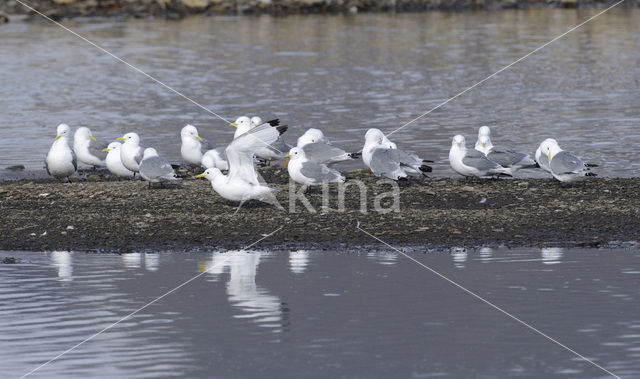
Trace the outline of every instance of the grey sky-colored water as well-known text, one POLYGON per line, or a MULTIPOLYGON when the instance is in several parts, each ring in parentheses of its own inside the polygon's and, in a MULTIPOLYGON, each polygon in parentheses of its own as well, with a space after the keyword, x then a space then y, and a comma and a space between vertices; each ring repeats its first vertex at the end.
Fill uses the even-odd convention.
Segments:
MULTIPOLYGON (((379 14, 348 16, 234 17, 194 17, 183 20, 71 21, 64 24, 216 112, 233 121, 237 115, 260 115, 264 119, 279 117, 291 127, 284 137, 292 144, 307 127, 321 127, 329 138, 345 149, 361 149, 365 130, 371 127, 391 131, 593 15, 598 9, 570 10, 535 9, 522 11, 404 14, 379 14)), ((635 176, 640 163, 638 124, 640 120, 640 63, 638 9, 614 9, 392 136, 400 147, 437 161, 434 174, 451 176, 456 175, 448 168, 447 155, 452 135, 463 134, 473 144, 479 125, 493 125, 493 142, 532 153, 544 138, 555 137, 563 147, 600 166, 601 176, 635 176)), ((152 146, 173 162, 179 162, 179 130, 190 122, 217 147, 231 141, 233 128, 54 25, 37 22, 27 23, 15 22, 0 27, 0 75, 2 83, 0 138, 4 166, 23 163, 30 169, 40 169, 58 123, 90 127, 99 141, 105 143, 133 129, 141 135, 143 146, 152 146)))
MULTIPOLYGON (((20 258, 21 264, 0 264, 0 314, 4 323, 0 331, 3 377, 18 377, 201 272, 209 272, 43 368, 32 377, 62 378, 89 377, 367 377, 430 377, 605 378, 607 374, 394 252, 288 251, 265 252, 92 254, 62 251, 42 253, 2 251, 0 255, 20 258)), ((640 376, 640 255, 638 249, 455 249, 445 252, 410 255, 623 378, 640 376)))

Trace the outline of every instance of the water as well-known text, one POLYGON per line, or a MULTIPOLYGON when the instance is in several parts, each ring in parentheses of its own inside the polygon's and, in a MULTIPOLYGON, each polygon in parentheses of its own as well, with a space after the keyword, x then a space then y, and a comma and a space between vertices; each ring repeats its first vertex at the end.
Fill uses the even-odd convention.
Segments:
MULTIPOLYGON (((322 377, 450 377, 601 378, 607 374, 395 252, 271 252, 90 254, 64 251, 41 253, 3 251, 0 255, 20 258, 22 264, 0 264, 0 311, 3 323, 0 333, 1 369, 4 377, 19 377, 194 276, 203 275, 38 371, 36 377, 322 377)), ((453 250, 449 253, 411 254, 415 258, 622 377, 640 377, 640 250, 487 249, 453 250)))
MULTIPOLYGON (((595 14, 599 9, 573 10, 538 9, 523 11, 360 15, 354 16, 228 17, 194 17, 179 21, 147 20, 70 21, 64 24, 230 120, 242 114, 278 117, 290 125, 287 139, 293 143, 306 127, 321 127, 337 143, 356 150, 362 147, 364 131, 371 126, 391 131, 595 14)), ((640 119, 640 63, 638 9, 614 9, 394 135, 396 142, 437 160, 435 174, 451 176, 446 157, 452 135, 462 132, 473 143, 479 125, 493 125, 494 142, 532 152, 545 137, 556 137, 564 147, 602 166, 601 176, 635 176, 640 165, 638 123, 640 119)), ((99 140, 106 143, 132 129, 140 132, 144 146, 154 146, 170 160, 179 161, 179 130, 185 123, 194 123, 205 137, 221 145, 231 140, 233 128, 52 24, 15 22, 0 27, 0 73, 1 89, 0 148, 3 152, 2 167, 23 163, 31 170, 41 170, 58 122, 91 127, 99 140)))

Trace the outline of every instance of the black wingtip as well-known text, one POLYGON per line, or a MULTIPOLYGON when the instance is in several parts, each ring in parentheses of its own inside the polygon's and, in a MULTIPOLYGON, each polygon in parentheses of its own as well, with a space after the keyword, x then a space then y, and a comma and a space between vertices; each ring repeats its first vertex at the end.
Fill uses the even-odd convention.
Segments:
POLYGON ((599 167, 598 164, 589 163, 585 163, 585 167, 589 167, 590 168, 595 167, 599 167))
POLYGON ((598 175, 596 173, 588 172, 584 174, 586 175, 584 176, 589 176, 594 177, 598 175))
POLYGON ((362 156, 362 152, 356 152, 352 153, 349 153, 348 156, 353 159, 357 159, 361 157, 362 156))
POLYGON ((268 124, 271 126, 278 126, 280 124, 280 120, 278 119, 275 119, 267 121, 267 125, 268 124))
POLYGON ((432 172, 432 167, 427 165, 422 165, 418 168, 424 173, 425 172, 432 172))
POLYGON ((428 160, 424 159, 421 161, 424 163, 433 163, 436 161, 432 160, 428 160))
POLYGON ((537 163, 539 162, 535 162, 535 164, 531 167, 534 168, 541 168, 541 166, 537 163))
POLYGON ((282 126, 276 126, 276 128, 281 136, 288 128, 288 125, 284 125, 282 126))

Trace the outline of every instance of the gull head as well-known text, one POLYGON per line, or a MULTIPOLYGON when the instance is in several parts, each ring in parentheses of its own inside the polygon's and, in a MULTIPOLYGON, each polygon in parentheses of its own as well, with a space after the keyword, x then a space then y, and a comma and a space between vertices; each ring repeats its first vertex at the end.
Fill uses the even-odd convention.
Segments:
POLYGON ((154 148, 146 148, 144 151, 143 156, 143 160, 152 157, 154 157, 158 156, 157 150, 154 148))
POLYGON ((74 135, 74 140, 81 141, 90 141, 88 140, 96 141, 95 136, 94 138, 89 128, 85 127, 81 127, 76 130, 76 131, 74 135))
POLYGON ((214 181, 213 180, 220 175, 224 175, 222 173, 218 168, 212 167, 213 168, 209 168, 203 172, 203 173, 196 176, 198 178, 205 178, 210 181, 214 181))
POLYGON ((481 151, 486 154, 492 149, 493 145, 492 143, 489 135, 483 135, 479 136, 475 146, 475 149, 481 151))
POLYGON ((181 130, 181 137, 183 141, 186 139, 190 138, 194 138, 199 141, 202 141, 202 139, 198 134, 196 127, 190 124, 185 125, 181 130))
POLYGON ((119 142, 112 142, 107 146, 108 147, 102 150, 106 152, 114 151, 118 152, 120 151, 121 143, 119 142))
POLYGON ((478 131, 478 139, 482 136, 489 136, 490 138, 491 131, 490 133, 490 128, 487 126, 481 126, 478 131))
POLYGON ((556 140, 552 139, 548 139, 544 141, 543 142, 540 147, 542 153, 546 155, 549 161, 550 162, 554 156, 558 153, 562 151, 562 150, 556 140))
POLYGON ((250 119, 250 120, 253 125, 254 126, 258 126, 262 124, 263 123, 261 118, 259 116, 255 116, 250 119))
POLYGON ((324 139, 324 135, 322 131, 318 129, 312 128, 306 131, 303 135, 298 138, 297 143, 297 147, 301 147, 308 144, 317 142, 323 139, 324 139))
POLYGON ((465 149, 466 147, 466 141, 464 136, 460 135, 457 135, 453 137, 452 142, 452 148, 455 147, 459 148, 460 149, 465 149))
POLYGON ((231 126, 238 127, 243 127, 249 129, 252 127, 252 122, 250 118, 246 116, 239 116, 232 124, 231 122, 231 126))
POLYGON ((365 144, 382 144, 385 138, 384 134, 380 130, 375 128, 371 128, 366 132, 365 137, 365 144))
POLYGON ((298 159, 304 159, 307 157, 306 156, 303 149, 298 147, 293 147, 285 157, 291 159, 291 160, 298 159))
POLYGON ((117 138, 117 140, 122 141, 124 141, 124 143, 128 143, 132 144, 137 145, 140 143, 140 138, 138 134, 134 132, 130 132, 128 133, 127 133, 121 137, 117 138))
POLYGON ((66 124, 62 123, 64 124, 59 124, 57 127, 57 133, 55 139, 56 140, 62 137, 65 137, 69 135, 71 131, 70 127, 66 124))

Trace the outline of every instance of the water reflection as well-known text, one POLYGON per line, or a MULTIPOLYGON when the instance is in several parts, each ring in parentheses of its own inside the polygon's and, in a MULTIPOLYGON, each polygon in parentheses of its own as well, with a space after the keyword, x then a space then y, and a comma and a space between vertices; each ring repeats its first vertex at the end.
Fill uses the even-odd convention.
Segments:
POLYGON ((309 252, 304 250, 297 251, 293 251, 289 253, 289 268, 293 273, 297 274, 301 274, 305 272, 307 267, 309 263, 309 252))
POLYGON ((468 256, 468 254, 467 249, 463 248, 452 248, 450 252, 451 255, 453 259, 454 265, 455 267, 460 268, 465 268, 465 264, 467 260, 468 256))
POLYGON ((155 253, 145 253, 144 256, 145 268, 146 270, 154 272, 158 270, 159 262, 159 254, 155 253))
POLYGON ((492 260, 491 259, 493 253, 493 249, 489 247, 484 247, 480 249, 479 253, 480 259, 482 263, 488 263, 492 260))
POLYGON ((549 265, 561 263, 561 259, 563 255, 563 248, 542 248, 541 251, 542 263, 549 265))
POLYGON ((142 254, 140 253, 128 253, 126 254, 122 254, 121 256, 122 262, 125 268, 140 268, 142 264, 142 254))
POLYGON ((204 267, 199 266, 215 277, 219 277, 228 271, 229 277, 226 287, 226 291, 230 304, 243 312, 232 316, 237 319, 248 319, 262 327, 273 328, 273 332, 281 332, 283 324, 283 311, 288 311, 279 297, 271 294, 265 289, 256 284, 257 269, 261 258, 267 253, 259 252, 231 251, 225 253, 214 253, 210 262, 205 263, 204 267))
POLYGON ((61 281, 73 281, 72 273, 73 275, 72 257, 70 252, 64 251, 55 251, 51 253, 51 258, 55 267, 57 267, 57 274, 61 281))
POLYGON ((379 264, 392 266, 397 264, 398 257, 398 253, 392 252, 381 251, 379 252, 367 252, 367 258, 372 260, 379 264))

